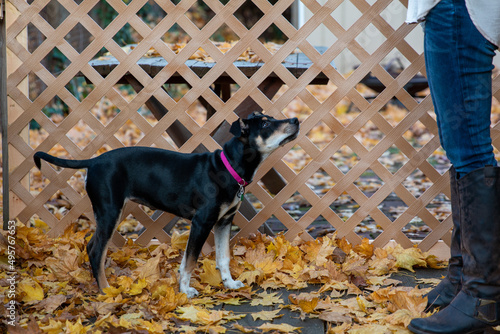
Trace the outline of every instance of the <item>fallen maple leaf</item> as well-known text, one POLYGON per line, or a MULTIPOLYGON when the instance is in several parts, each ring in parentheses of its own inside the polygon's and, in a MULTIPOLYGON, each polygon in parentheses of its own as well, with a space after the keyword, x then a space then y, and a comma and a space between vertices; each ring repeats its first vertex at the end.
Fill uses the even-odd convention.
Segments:
POLYGON ((419 248, 412 247, 414 248, 402 249, 401 245, 397 245, 392 252, 392 254, 396 259, 396 267, 406 269, 412 272, 414 272, 413 266, 420 266, 425 267, 427 266, 426 257, 419 248))
POLYGON ((251 301, 250 305, 255 306, 261 305, 264 306, 270 306, 274 304, 279 304, 283 302, 282 298, 278 296, 276 296, 278 292, 269 293, 269 294, 265 291, 261 292, 263 293, 256 294, 257 298, 255 298, 251 301))
POLYGON ((139 279, 137 283, 135 283, 131 284, 129 289, 127 289, 128 294, 133 295, 131 296, 141 294, 143 290, 147 285, 147 283, 145 279, 139 279))
POLYGON ((43 289, 38 282, 35 281, 30 278, 26 278, 18 283, 17 288, 19 292, 20 300, 27 303, 35 301, 41 301, 44 297, 44 293, 43 289))
POLYGON ((338 323, 346 323, 350 324, 352 321, 351 317, 348 316, 342 313, 333 311, 324 311, 319 314, 319 319, 323 320, 324 321, 338 323))
POLYGON ((282 310, 280 309, 276 309, 278 310, 268 311, 262 311, 254 313, 251 314, 254 320, 254 321, 260 319, 266 321, 271 321, 274 319, 282 317, 285 314, 278 315, 278 313, 282 310))
POLYGON ((253 333, 257 332, 255 330, 244 327, 241 325, 237 323, 236 323, 232 325, 232 329, 233 328, 243 333, 253 333))
POLYGON ((263 332, 274 331, 285 332, 283 333, 301 332, 300 329, 302 327, 295 327, 288 324, 273 324, 267 323, 257 327, 257 328, 262 330, 263 332))
POLYGON ((161 278, 160 266, 160 262, 162 259, 161 253, 147 260, 145 264, 140 266, 134 271, 134 275, 137 275, 140 279, 145 279, 150 282, 155 282, 161 278))
POLYGON ((289 297, 290 302, 300 307, 301 311, 306 313, 310 313, 314 312, 317 305, 318 305, 319 299, 318 294, 302 293, 298 295, 298 296, 294 294, 290 294, 289 297))
POLYGON ((51 313, 64 303, 67 299, 67 296, 60 294, 56 294, 58 295, 52 295, 48 296, 35 306, 35 309, 39 310, 43 310, 48 313, 51 313))
POLYGON ((374 246, 370 243, 368 238, 364 238, 361 244, 354 246, 353 250, 357 253, 364 257, 368 259, 372 257, 374 253, 374 246))
POLYGON ((201 283, 205 283, 210 285, 214 287, 217 287, 221 285, 222 281, 221 276, 219 270, 216 269, 216 263, 215 261, 208 258, 206 258, 201 261, 202 263, 201 267, 202 271, 199 275, 201 282, 201 283))

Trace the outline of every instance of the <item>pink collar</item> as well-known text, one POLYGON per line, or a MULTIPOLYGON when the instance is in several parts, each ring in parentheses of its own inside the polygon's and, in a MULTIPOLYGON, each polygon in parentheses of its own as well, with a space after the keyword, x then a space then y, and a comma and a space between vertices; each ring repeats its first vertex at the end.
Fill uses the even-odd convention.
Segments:
POLYGON ((223 151, 221 151, 221 159, 226 168, 233 177, 237 182, 240 186, 244 187, 248 185, 249 183, 239 176, 237 172, 233 169, 223 151))

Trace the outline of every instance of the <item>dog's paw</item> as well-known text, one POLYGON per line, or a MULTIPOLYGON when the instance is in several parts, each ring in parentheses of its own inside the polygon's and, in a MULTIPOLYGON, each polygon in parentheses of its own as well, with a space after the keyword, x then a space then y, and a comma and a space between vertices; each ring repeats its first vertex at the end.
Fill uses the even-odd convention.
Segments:
POLYGON ((198 296, 199 293, 198 292, 195 288, 189 287, 185 288, 187 289, 181 289, 181 292, 186 294, 189 299, 198 296))
POLYGON ((241 281, 233 280, 227 280, 224 282, 224 286, 228 289, 237 289, 241 288, 245 286, 241 281))

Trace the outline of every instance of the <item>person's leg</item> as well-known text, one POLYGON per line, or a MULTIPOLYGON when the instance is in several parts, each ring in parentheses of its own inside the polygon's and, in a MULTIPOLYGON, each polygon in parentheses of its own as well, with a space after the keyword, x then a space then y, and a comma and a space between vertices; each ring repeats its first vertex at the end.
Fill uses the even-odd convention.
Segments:
POLYGON ((424 49, 425 54, 427 75, 437 118, 441 143, 449 159, 458 173, 458 178, 476 169, 489 165, 496 165, 490 134, 490 120, 492 92, 491 79, 495 46, 484 38, 471 21, 466 8, 464 0, 443 0, 431 10, 426 19, 424 49))
POLYGON ((486 329, 500 324, 500 250, 497 246, 500 242, 500 169, 497 165, 492 150, 490 134, 491 88, 491 72, 494 47, 491 43, 487 42, 472 24, 463 0, 442 0, 429 14, 427 18, 425 39, 427 72, 438 120, 440 138, 450 160, 460 174, 460 179, 456 181, 458 200, 458 204, 460 237, 460 251, 463 260, 461 290, 447 307, 427 318, 412 320, 408 328, 415 333, 479 333, 486 329))

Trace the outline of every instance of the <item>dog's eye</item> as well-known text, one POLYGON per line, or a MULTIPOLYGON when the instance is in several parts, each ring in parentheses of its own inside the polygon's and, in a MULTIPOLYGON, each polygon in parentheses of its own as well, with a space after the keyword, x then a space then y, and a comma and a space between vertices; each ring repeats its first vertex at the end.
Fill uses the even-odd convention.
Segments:
POLYGON ((269 127, 271 124, 270 122, 266 121, 264 121, 262 127, 265 128, 269 127))

